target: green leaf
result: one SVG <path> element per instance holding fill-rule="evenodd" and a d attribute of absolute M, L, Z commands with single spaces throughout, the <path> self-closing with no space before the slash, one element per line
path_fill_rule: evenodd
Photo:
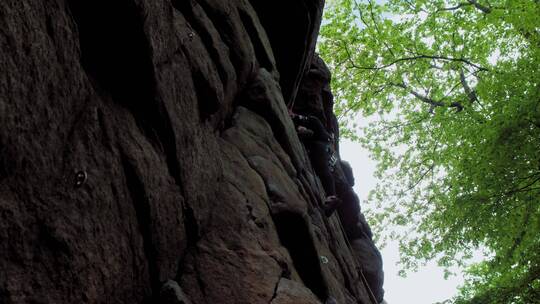
<path fill-rule="evenodd" d="M 376 175 L 380 182 L 368 198 L 374 208 L 367 211 L 380 240 L 391 238 L 401 241 L 403 274 L 428 260 L 435 260 L 449 271 L 456 265 L 467 268 L 467 280 L 459 296 L 452 300 L 457 303 L 535 303 L 540 292 L 540 156 L 540 12 L 540 2 L 535 0 L 489 0 L 466 1 L 448 0 L 388 1 L 332 0 L 327 7 L 318 50 L 333 72 L 332 86 L 343 136 L 358 140 L 378 163 Z M 354 124 L 359 114 L 367 117 L 376 116 L 381 118 L 358 131 Z M 486 251 L 486 260 L 478 265 L 467 262 L 475 248 Z"/>

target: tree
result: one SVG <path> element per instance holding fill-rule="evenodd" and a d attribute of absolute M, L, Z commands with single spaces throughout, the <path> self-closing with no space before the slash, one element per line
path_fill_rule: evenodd
<path fill-rule="evenodd" d="M 412 271 L 422 262 L 435 259 L 442 267 L 465 266 L 475 250 L 483 250 L 487 256 L 484 262 L 468 266 L 466 283 L 453 301 L 457 303 L 540 303 L 540 16 L 539 0 L 389 0 L 385 2 L 370 0 L 335 0 L 328 2 L 319 45 L 320 53 L 332 70 L 336 109 L 345 135 L 360 141 L 378 162 L 377 174 L 380 182 L 369 198 L 378 207 L 369 214 L 380 236 L 400 240 L 403 268 Z M 354 122 L 360 112 L 365 117 L 376 116 L 381 118 L 359 131 Z"/>

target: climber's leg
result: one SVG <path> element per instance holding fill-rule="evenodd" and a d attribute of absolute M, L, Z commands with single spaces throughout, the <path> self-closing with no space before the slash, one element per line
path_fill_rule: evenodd
<path fill-rule="evenodd" d="M 322 184 L 327 196 L 331 196 L 336 194 L 334 178 L 329 166 L 329 160 L 325 142 L 314 142 L 311 146 L 311 151 L 310 156 L 312 164 Z"/>

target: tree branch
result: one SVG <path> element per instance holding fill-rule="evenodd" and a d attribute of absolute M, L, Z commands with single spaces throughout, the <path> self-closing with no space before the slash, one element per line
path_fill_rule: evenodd
<path fill-rule="evenodd" d="M 445 61 L 460 62 L 464 63 L 482 71 L 489 71 L 489 69 L 483 67 L 473 63 L 466 59 L 462 58 L 456 58 L 443 56 L 429 55 L 416 55 L 418 56 L 405 57 L 397 59 L 387 64 L 380 66 L 367 67 L 355 66 L 360 69 L 371 70 L 378 70 L 385 69 L 396 64 L 400 62 L 407 61 L 411 61 L 421 59 L 441 60 Z"/>
<path fill-rule="evenodd" d="M 445 103 L 441 101 L 434 100 L 411 89 L 405 84 L 403 83 L 391 83 L 391 85 L 399 87 L 404 89 L 421 101 L 430 105 L 430 112 L 432 112 L 434 108 L 439 107 L 449 107 L 456 108 L 457 112 L 459 112 L 463 110 L 463 105 L 459 102 L 452 102 L 448 105 Z"/>
<path fill-rule="evenodd" d="M 477 96 L 475 91 L 471 89 L 467 82 L 466 77 L 463 71 L 463 69 L 460 69 L 460 81 L 463 88 L 465 92 L 471 103 L 477 102 L 478 100 Z"/>
<path fill-rule="evenodd" d="M 362 69 L 361 67 L 357 66 L 352 58 L 352 57 L 347 44 L 344 40 L 343 42 L 343 46 L 345 49 L 347 56 L 346 61 L 348 61 L 351 67 L 355 68 L 356 69 Z"/>
<path fill-rule="evenodd" d="M 517 193 L 522 192 L 526 192 L 528 191 L 540 189 L 540 188 L 529 188 L 532 186 L 536 183 L 540 181 L 540 177 L 533 180 L 533 181 L 524 186 L 510 190 L 504 193 L 505 196 L 510 196 Z M 527 189 L 528 188 L 530 189 Z"/>
<path fill-rule="evenodd" d="M 458 5 L 451 7 L 441 8 L 436 11 L 436 12 L 445 11 L 451 11 L 456 10 L 462 8 L 466 6 L 472 6 L 486 14 L 492 13 L 492 9 L 490 7 L 483 5 L 479 3 L 475 0 L 467 0 L 467 2 L 463 2 L 458 4 Z"/>
<path fill-rule="evenodd" d="M 483 13 L 488 14 L 492 12 L 491 8 L 483 5 L 477 2 L 479 1 L 476 0 L 466 0 L 476 8 L 483 12 Z"/>
<path fill-rule="evenodd" d="M 370 15 L 373 22 L 374 27 L 379 36 L 380 38 L 381 36 L 381 32 L 376 20 L 375 15 L 373 11 L 373 4 L 371 0 L 369 0 L 369 3 Z M 387 43 L 385 39 L 382 39 L 382 42 L 385 47 L 390 54 L 395 58 L 395 55 L 392 50 Z"/>
<path fill-rule="evenodd" d="M 458 5 L 451 7 L 447 7 L 438 9 L 436 12 L 445 11 L 451 11 L 459 9 L 465 6 L 469 6 L 473 4 L 467 3 L 459 3 Z"/>
<path fill-rule="evenodd" d="M 430 165 L 427 170 L 424 172 L 422 174 L 416 182 L 412 185 L 407 188 L 409 189 L 406 189 L 406 192 L 410 191 L 420 184 L 420 183 L 427 175 L 428 174 L 434 170 L 435 165 Z"/>

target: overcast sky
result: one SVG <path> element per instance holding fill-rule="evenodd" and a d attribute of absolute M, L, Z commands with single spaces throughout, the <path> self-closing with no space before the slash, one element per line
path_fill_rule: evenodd
<path fill-rule="evenodd" d="M 416 273 L 409 274 L 407 278 L 402 278 L 397 275 L 399 269 L 396 265 L 399 258 L 399 252 L 397 243 L 388 242 L 387 246 L 381 250 L 384 265 L 385 279 L 384 287 L 385 291 L 385 299 L 390 304 L 430 304 L 440 302 L 454 296 L 457 292 L 456 287 L 464 282 L 461 277 L 450 277 L 447 281 L 443 277 L 443 270 L 434 263 L 428 265 L 422 268 Z M 369 159 L 367 151 L 363 149 L 359 143 L 354 143 L 343 139 L 340 143 L 340 151 L 342 159 L 348 161 L 351 165 L 354 172 L 356 184 L 354 188 L 360 199 L 362 210 L 369 209 L 369 202 L 366 202 L 369 191 L 375 187 L 376 180 L 373 174 L 376 164 L 375 162 Z"/>

